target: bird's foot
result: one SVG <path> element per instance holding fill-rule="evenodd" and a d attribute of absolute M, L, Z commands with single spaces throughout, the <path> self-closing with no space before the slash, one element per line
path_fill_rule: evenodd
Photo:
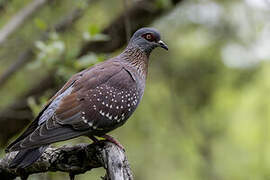
<path fill-rule="evenodd" d="M 125 151 L 125 149 L 120 143 L 120 142 L 111 136 L 109 135 L 102 135 L 104 136 L 100 136 L 106 139 L 108 141 L 115 144 L 116 145 L 124 151 Z"/>
<path fill-rule="evenodd" d="M 109 135 L 102 135 L 104 136 L 99 136 L 110 142 L 116 145 L 124 151 L 125 151 L 125 149 L 120 143 L 120 142 L 111 136 Z M 99 139 L 98 139 L 94 136 L 88 136 L 93 142 L 98 143 L 99 141 Z"/>

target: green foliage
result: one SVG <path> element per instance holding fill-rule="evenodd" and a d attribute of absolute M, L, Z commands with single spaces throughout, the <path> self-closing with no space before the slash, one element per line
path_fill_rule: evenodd
<path fill-rule="evenodd" d="M 35 44 L 37 48 L 38 52 L 37 53 L 37 58 L 34 64 L 33 63 L 29 66 L 33 68 L 39 68 L 37 67 L 33 67 L 34 66 L 45 66 L 50 69 L 59 64 L 60 64 L 59 60 L 64 52 L 65 50 L 65 45 L 63 41 L 61 41 L 56 33 L 50 33 L 50 38 L 48 42 L 37 41 Z"/>
<path fill-rule="evenodd" d="M 82 69 L 88 68 L 90 66 L 95 64 L 99 62 L 102 62 L 105 58 L 105 56 L 101 55 L 98 56 L 94 53 L 90 53 L 86 55 L 78 59 L 79 60 L 75 62 L 74 65 L 77 70 Z"/>
<path fill-rule="evenodd" d="M 87 32 L 84 32 L 83 35 L 84 40 L 89 41 L 105 41 L 109 40 L 109 37 L 107 35 L 103 34 L 101 34 L 100 29 L 98 26 L 94 25 L 90 25 Z"/>
<path fill-rule="evenodd" d="M 156 4 L 158 8 L 167 8 L 171 6 L 171 0 L 156 0 Z"/>
<path fill-rule="evenodd" d="M 39 29 L 44 31 L 47 30 L 48 26 L 46 22 L 39 18 L 35 18 L 34 21 L 35 24 Z"/>

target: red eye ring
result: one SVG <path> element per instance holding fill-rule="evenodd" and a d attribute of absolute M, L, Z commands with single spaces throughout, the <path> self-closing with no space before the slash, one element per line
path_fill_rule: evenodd
<path fill-rule="evenodd" d="M 146 40 L 151 42 L 156 40 L 155 39 L 155 38 L 153 34 L 149 33 L 145 34 L 141 36 L 146 39 Z"/>

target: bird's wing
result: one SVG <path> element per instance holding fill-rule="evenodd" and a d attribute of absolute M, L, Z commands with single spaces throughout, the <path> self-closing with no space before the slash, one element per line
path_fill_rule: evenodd
<path fill-rule="evenodd" d="M 14 146 L 17 143 L 22 140 L 29 135 L 37 128 L 40 123 L 40 118 L 48 108 L 51 104 L 56 98 L 57 97 L 65 92 L 68 88 L 72 86 L 75 81 L 76 81 L 84 74 L 85 70 L 83 71 L 78 73 L 72 76 L 66 84 L 51 98 L 43 108 L 41 111 L 35 119 L 21 135 L 6 148 L 7 153 L 13 145 Z"/>
<path fill-rule="evenodd" d="M 69 95 L 64 97 L 56 110 L 54 116 L 54 122 L 63 126 L 68 126 L 73 128 L 74 130 L 81 131 L 89 130 L 92 126 L 88 124 L 93 124 L 100 119 L 99 118 L 93 106 L 99 106 L 98 103 L 93 102 L 98 98 L 93 98 L 99 95 L 101 100 L 106 96 L 98 94 L 98 90 L 108 82 L 112 78 L 116 76 L 121 72 L 123 68 L 121 64 L 117 62 L 112 63 L 105 63 L 91 71 L 86 72 L 81 79 L 74 83 L 73 90 Z M 96 107 L 98 109 L 102 107 Z"/>
<path fill-rule="evenodd" d="M 57 93 L 46 107 L 42 111 L 38 117 L 20 137 L 11 144 L 8 148 L 13 151 L 22 149 L 33 148 L 43 145 L 76 137 L 86 133 L 86 131 L 89 130 L 89 126 L 85 123 L 83 123 L 81 108 L 82 108 L 83 98 L 82 93 L 87 90 L 94 89 L 101 84 L 108 81 L 109 79 L 122 70 L 122 65 L 118 63 L 102 63 L 77 75 L 67 82 L 67 84 Z"/>

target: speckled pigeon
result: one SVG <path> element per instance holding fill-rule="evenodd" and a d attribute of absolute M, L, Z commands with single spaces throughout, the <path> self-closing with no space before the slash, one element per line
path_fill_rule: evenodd
<path fill-rule="evenodd" d="M 49 144 L 81 136 L 87 136 L 94 140 L 96 135 L 96 137 L 102 137 L 113 142 L 118 143 L 114 139 L 105 134 L 124 124 L 134 111 L 138 105 L 143 95 L 147 73 L 149 56 L 152 50 L 157 47 L 161 47 L 168 50 L 167 45 L 161 40 L 159 32 L 155 29 L 151 28 L 141 28 L 135 32 L 125 50 L 119 55 L 96 65 L 74 75 L 52 98 L 22 135 L 7 147 L 6 151 L 20 151 L 10 164 L 10 167 L 24 168 L 30 165 L 40 157 Z"/>

